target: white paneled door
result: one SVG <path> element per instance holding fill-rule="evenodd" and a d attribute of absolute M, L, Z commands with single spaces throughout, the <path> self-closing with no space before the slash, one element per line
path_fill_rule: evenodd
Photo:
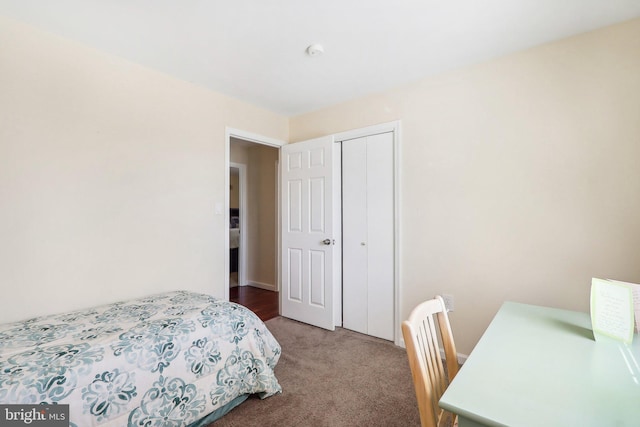
<path fill-rule="evenodd" d="M 281 150 L 281 251 L 282 279 L 281 300 L 281 314 L 286 317 L 334 331 L 334 314 L 333 275 L 335 244 L 333 209 L 333 137 L 330 136 L 283 146 Z"/>

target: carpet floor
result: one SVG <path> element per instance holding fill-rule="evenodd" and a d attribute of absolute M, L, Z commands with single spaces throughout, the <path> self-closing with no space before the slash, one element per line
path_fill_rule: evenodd
<path fill-rule="evenodd" d="M 335 427 L 348 426 L 419 426 L 420 422 L 410 370 L 405 350 L 387 341 L 340 328 L 332 332 L 280 317 L 264 322 L 282 346 L 282 354 L 275 370 L 276 375 L 283 389 L 282 393 L 263 400 L 253 396 L 219 420 L 210 427 L 291 426 Z"/>

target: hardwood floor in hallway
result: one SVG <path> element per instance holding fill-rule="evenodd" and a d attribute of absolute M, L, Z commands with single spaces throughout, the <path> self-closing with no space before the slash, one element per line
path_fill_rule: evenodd
<path fill-rule="evenodd" d="M 229 293 L 230 301 L 243 305 L 253 311 L 261 320 L 266 321 L 279 315 L 279 293 L 249 286 L 238 286 L 231 287 Z"/>

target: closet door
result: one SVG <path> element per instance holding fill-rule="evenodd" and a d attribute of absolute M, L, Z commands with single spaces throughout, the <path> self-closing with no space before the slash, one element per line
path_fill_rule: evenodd
<path fill-rule="evenodd" d="M 342 145 L 343 274 L 343 327 L 359 332 L 393 341 L 394 295 L 394 258 L 393 237 L 394 223 L 393 212 L 393 132 L 344 141 Z"/>

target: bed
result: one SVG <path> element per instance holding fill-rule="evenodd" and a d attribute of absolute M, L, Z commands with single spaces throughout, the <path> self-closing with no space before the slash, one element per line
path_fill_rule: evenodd
<path fill-rule="evenodd" d="M 202 294 L 184 291 L 175 291 L 69 313 L 33 318 L 23 322 L 0 325 L 0 404 L 69 404 L 71 426 L 204 426 L 223 415 L 253 393 L 263 398 L 282 391 L 273 371 L 280 357 L 281 347 L 260 319 L 245 307 Z"/>

